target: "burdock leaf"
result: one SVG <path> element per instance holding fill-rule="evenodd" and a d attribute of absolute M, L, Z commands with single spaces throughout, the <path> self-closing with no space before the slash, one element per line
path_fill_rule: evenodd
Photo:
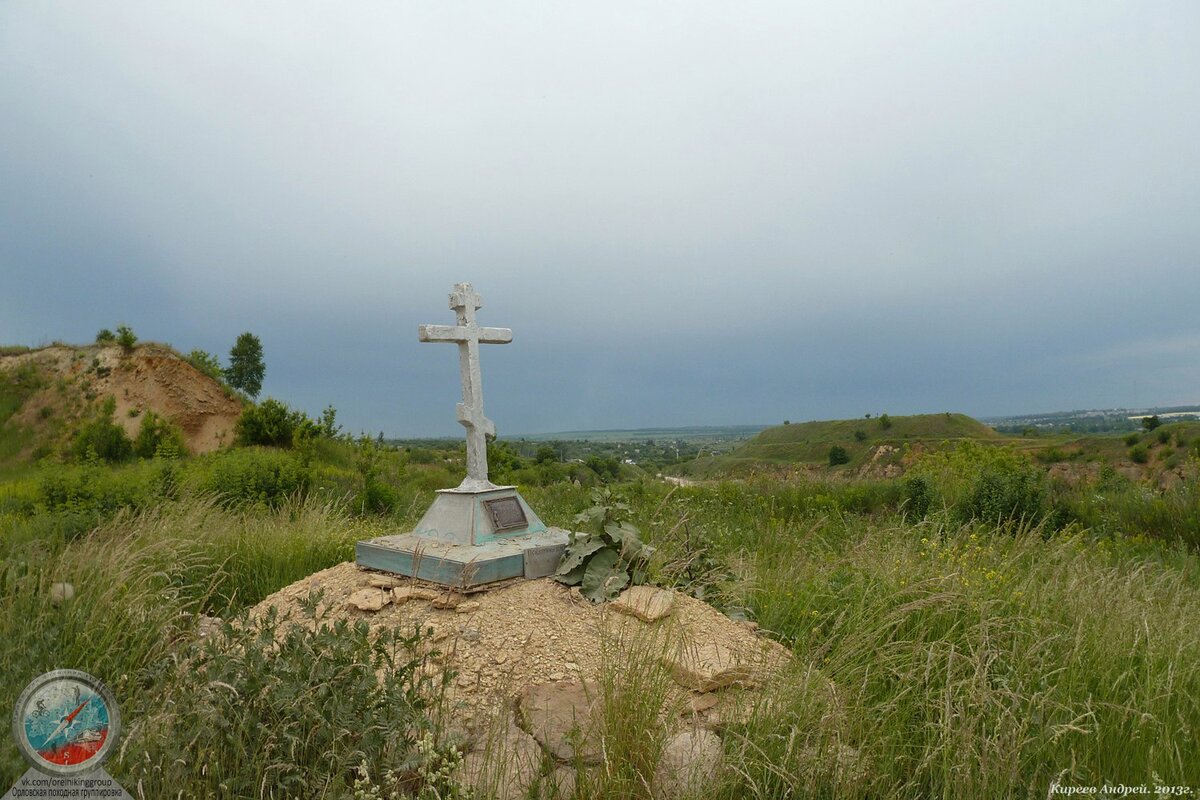
<path fill-rule="evenodd" d="M 607 548 L 598 552 L 589 560 L 583 578 L 581 591 L 583 595 L 593 602 L 598 603 L 613 597 L 628 584 L 629 576 L 619 565 L 619 556 L 615 550 Z"/>
<path fill-rule="evenodd" d="M 565 549 L 563 557 L 555 575 L 567 576 L 581 566 L 588 557 L 605 546 L 604 541 L 599 537 L 585 539 L 581 537 Z"/>

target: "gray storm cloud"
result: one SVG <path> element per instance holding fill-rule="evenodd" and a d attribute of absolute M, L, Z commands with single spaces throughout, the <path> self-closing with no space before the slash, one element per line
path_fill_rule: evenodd
<path fill-rule="evenodd" d="M 455 434 L 456 365 L 449 349 L 417 345 L 416 324 L 449 321 L 444 297 L 453 282 L 471 279 L 487 301 L 480 320 L 516 330 L 513 345 L 484 348 L 487 409 L 503 432 L 743 422 L 947 410 L 986 414 L 1089 406 L 1200 402 L 1197 308 L 1200 292 L 1200 11 L 1194 3 L 1007 3 L 985 8 L 952 3 L 371 4 L 122 2 L 0 5 L 0 341 L 89 340 L 98 328 L 126 320 L 144 337 L 225 353 L 242 329 L 263 337 L 268 367 L 265 391 L 314 411 L 333 402 L 350 428 L 401 434 Z"/>

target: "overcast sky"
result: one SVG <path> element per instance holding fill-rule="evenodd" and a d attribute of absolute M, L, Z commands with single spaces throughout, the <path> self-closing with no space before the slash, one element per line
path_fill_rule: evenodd
<path fill-rule="evenodd" d="M 979 416 L 1079 408 L 1200 403 L 1200 10 L 1198 2 L 809 3 L 697 2 L 482 3 L 132 2 L 0 2 L 0 343 L 90 342 L 98 329 L 126 322 L 142 337 L 226 355 L 240 331 L 259 334 L 268 363 L 264 391 L 315 414 L 332 402 L 348 429 L 400 435 L 456 435 L 457 361 L 453 346 L 417 343 L 417 324 L 453 322 L 446 298 L 455 281 L 472 281 L 485 300 L 479 322 L 514 329 L 512 344 L 482 346 L 486 410 L 503 434 L 579 429 L 747 423 L 954 410 Z"/>

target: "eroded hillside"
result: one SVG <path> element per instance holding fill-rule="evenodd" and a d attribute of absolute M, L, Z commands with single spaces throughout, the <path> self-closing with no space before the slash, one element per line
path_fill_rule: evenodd
<path fill-rule="evenodd" d="M 0 459 L 25 460 L 53 453 L 67 442 L 82 421 L 97 413 L 106 397 L 112 397 L 115 403 L 113 418 L 131 437 L 136 437 L 149 410 L 179 426 L 190 453 L 207 453 L 231 442 L 243 403 L 219 382 L 202 373 L 165 345 L 143 344 L 126 353 L 119 345 L 55 346 L 0 356 Z"/>

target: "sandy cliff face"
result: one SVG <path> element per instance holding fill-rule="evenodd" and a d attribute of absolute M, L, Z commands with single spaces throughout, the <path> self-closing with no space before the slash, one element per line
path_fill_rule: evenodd
<path fill-rule="evenodd" d="M 0 356 L 0 372 L 14 373 L 26 364 L 36 368 L 36 388 L 5 424 L 19 426 L 36 432 L 32 440 L 40 445 L 65 436 L 109 395 L 116 401 L 114 419 L 133 438 L 139 433 L 146 411 L 152 411 L 178 425 L 192 454 L 210 452 L 233 441 L 235 425 L 242 409 L 241 401 L 215 380 L 197 370 L 168 347 L 147 343 L 127 354 L 118 346 L 73 347 L 58 345 L 16 355 Z"/>

